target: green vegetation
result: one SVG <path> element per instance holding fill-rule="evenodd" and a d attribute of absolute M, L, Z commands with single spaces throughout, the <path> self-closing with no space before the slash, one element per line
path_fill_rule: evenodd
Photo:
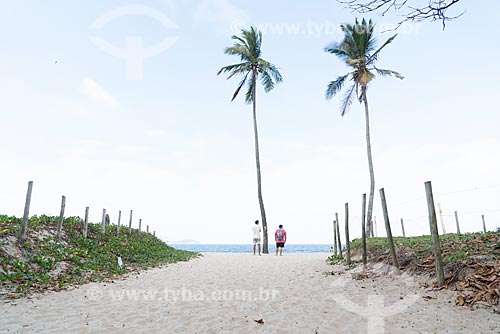
<path fill-rule="evenodd" d="M 489 232 L 485 234 L 483 233 L 464 234 L 460 235 L 452 234 L 447 234 L 440 237 L 443 262 L 448 271 L 448 275 L 459 263 L 470 261 L 483 261 L 487 260 L 496 261 L 500 261 L 500 232 Z M 434 259 L 431 236 L 420 236 L 416 237 L 393 237 L 399 263 L 401 269 L 418 272 L 426 272 L 432 275 L 434 271 Z M 390 257 L 388 243 L 385 237 L 367 239 L 367 258 L 369 262 L 385 262 L 388 264 L 392 264 Z M 352 260 L 351 269 L 361 262 L 362 246 L 362 239 L 354 239 L 351 244 Z M 347 265 L 345 258 L 339 255 L 331 255 L 328 259 L 328 263 L 332 265 L 340 264 Z"/>
<path fill-rule="evenodd" d="M 453 234 L 447 234 L 440 237 L 444 265 L 460 260 L 468 260 L 473 259 L 479 256 L 491 258 L 493 260 L 500 260 L 500 251 L 499 247 L 500 241 L 500 233 L 496 232 L 489 232 L 485 234 L 483 233 L 463 234 L 459 235 Z M 418 237 L 395 237 L 394 242 L 398 252 L 398 257 L 404 257 L 407 264 L 412 257 L 419 264 L 430 257 L 433 257 L 432 252 L 432 241 L 430 236 L 420 236 Z M 387 238 L 367 238 L 367 251 L 368 259 L 373 261 L 385 256 L 388 251 Z M 362 243 L 360 238 L 352 241 L 351 249 L 355 252 L 361 253 L 362 249 Z"/>
<path fill-rule="evenodd" d="M 56 235 L 58 217 L 42 216 L 30 218 L 27 239 L 21 242 L 18 238 L 21 228 L 21 219 L 0 215 L 0 296 L 18 297 L 30 292 L 48 290 L 58 290 L 73 285 L 83 284 L 88 282 L 119 278 L 130 272 L 159 266 L 180 261 L 186 261 L 200 255 L 192 252 L 177 250 L 169 246 L 154 236 L 148 233 L 122 227 L 119 235 L 116 234 L 116 226 L 108 225 L 105 234 L 100 233 L 100 225 L 88 224 L 88 238 L 84 239 L 82 235 L 83 220 L 78 217 L 67 217 L 64 222 L 62 240 L 58 243 Z M 118 256 L 123 260 L 123 267 L 118 266 Z"/>

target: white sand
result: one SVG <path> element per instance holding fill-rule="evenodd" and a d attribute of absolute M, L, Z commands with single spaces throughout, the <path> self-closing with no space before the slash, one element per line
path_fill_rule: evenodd
<path fill-rule="evenodd" d="M 149 271 L 123 281 L 105 284 L 92 283 L 74 290 L 47 294 L 39 298 L 18 300 L 15 305 L 8 303 L 0 304 L 0 333 L 247 333 L 384 333 L 449 333 L 500 333 L 500 317 L 487 310 L 472 310 L 454 305 L 454 297 L 448 293 L 427 292 L 410 279 L 404 280 L 389 277 L 359 281 L 352 280 L 349 274 L 324 275 L 333 269 L 324 262 L 328 254 L 285 254 L 282 258 L 271 255 L 259 257 L 248 254 L 207 254 L 202 258 Z M 396 313 L 383 319 L 384 299 L 386 313 Z M 263 318 L 264 324 L 253 322 Z M 429 300 L 423 296 L 438 297 Z M 367 299 L 372 305 L 367 307 Z"/>

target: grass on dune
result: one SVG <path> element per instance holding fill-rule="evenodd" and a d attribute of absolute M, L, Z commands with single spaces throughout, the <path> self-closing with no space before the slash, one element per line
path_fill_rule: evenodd
<path fill-rule="evenodd" d="M 22 219 L 0 215 L 0 297 L 17 297 L 33 291 L 56 290 L 93 281 L 119 278 L 130 272 L 168 264 L 180 261 L 187 261 L 200 255 L 196 253 L 174 249 L 151 234 L 123 227 L 117 236 L 116 226 L 107 225 L 105 234 L 100 233 L 100 224 L 88 224 L 88 238 L 83 238 L 82 234 L 83 220 L 78 217 L 69 217 L 64 220 L 62 239 L 59 243 L 56 237 L 58 217 L 41 215 L 30 218 L 27 239 L 23 241 L 18 239 Z M 118 266 L 118 256 L 123 260 L 123 267 Z"/>

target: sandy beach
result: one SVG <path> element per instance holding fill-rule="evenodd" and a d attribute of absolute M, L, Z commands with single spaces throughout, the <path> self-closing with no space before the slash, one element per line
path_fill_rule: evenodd
<path fill-rule="evenodd" d="M 447 291 L 437 292 L 425 290 L 417 280 L 407 276 L 357 280 L 340 268 L 327 265 L 325 261 L 328 254 L 286 254 L 282 257 L 270 255 L 260 257 L 249 254 L 231 254 L 209 253 L 198 259 L 151 270 L 115 283 L 91 283 L 73 290 L 47 294 L 0 305 L 0 333 L 278 333 L 500 333 L 500 317 L 485 309 L 472 310 L 454 305 L 454 295 Z"/>

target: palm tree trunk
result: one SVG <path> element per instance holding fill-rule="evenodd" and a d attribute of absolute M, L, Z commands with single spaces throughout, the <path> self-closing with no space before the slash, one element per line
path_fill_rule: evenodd
<path fill-rule="evenodd" d="M 263 230 L 263 254 L 269 254 L 268 245 L 268 233 L 266 215 L 263 200 L 262 194 L 261 179 L 260 160 L 257 123 L 256 110 L 256 94 L 257 78 L 257 74 L 254 69 L 254 75 L 252 79 L 255 80 L 253 87 L 253 114 L 254 136 L 255 144 L 256 164 L 257 174 L 258 196 L 259 204 L 261 213 L 261 217 Z"/>
<path fill-rule="evenodd" d="M 374 235 L 372 216 L 373 209 L 374 191 L 375 185 L 374 170 L 372 158 L 371 145 L 370 135 L 369 112 L 366 90 L 366 86 L 363 90 L 363 98 L 365 110 L 365 122 L 366 132 L 367 154 L 369 167 L 370 179 L 370 189 L 368 205 L 367 210 L 367 230 L 368 228 L 367 235 L 373 237 Z"/>

